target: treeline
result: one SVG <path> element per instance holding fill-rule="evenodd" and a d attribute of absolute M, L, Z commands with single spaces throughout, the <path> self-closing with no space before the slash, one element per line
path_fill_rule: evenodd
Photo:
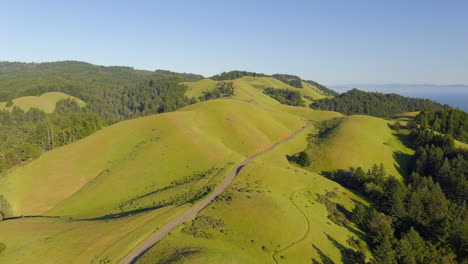
<path fill-rule="evenodd" d="M 39 109 L 33 108 L 26 112 L 15 106 L 11 112 L 4 110 L 0 112 L 0 173 L 4 173 L 11 168 L 29 160 L 39 157 L 43 151 L 50 150 L 70 143 L 85 137 L 101 128 L 103 125 L 99 116 L 95 113 L 83 109 L 78 106 L 77 102 L 71 99 L 67 99 L 58 101 L 56 110 L 52 114 L 47 114 Z"/>
<path fill-rule="evenodd" d="M 305 102 L 302 100 L 302 96 L 301 95 L 298 91 L 294 91 L 286 89 L 285 89 L 264 88 L 264 93 L 278 101 L 282 104 L 290 105 L 295 106 L 305 106 Z"/>
<path fill-rule="evenodd" d="M 204 76 L 198 74 L 188 73 L 181 73 L 165 70 L 157 70 L 153 73 L 155 73 L 155 77 L 165 77 L 169 76 L 178 77 L 184 81 L 187 82 L 193 82 L 201 80 L 205 78 Z"/>
<path fill-rule="evenodd" d="M 218 81 L 232 80 L 246 76 L 257 77 L 268 77 L 268 75 L 261 73 L 252 72 L 235 70 L 236 71 L 225 72 L 215 75 L 209 78 Z"/>
<path fill-rule="evenodd" d="M 325 96 L 330 96 L 334 97 L 339 95 L 340 94 L 329 88 L 314 81 L 310 80 L 304 80 L 304 82 L 308 83 L 314 86 L 320 90 Z"/>
<path fill-rule="evenodd" d="M 217 84 L 216 88 L 213 89 L 209 91 L 204 91 L 202 95 L 199 98 L 200 101 L 203 101 L 225 97 L 234 95 L 234 91 L 233 84 L 232 82 L 222 82 L 218 84 Z"/>
<path fill-rule="evenodd" d="M 316 100 L 310 105 L 311 108 L 339 112 L 347 115 L 360 114 L 381 117 L 389 117 L 396 114 L 405 112 L 420 111 L 430 109 L 439 109 L 443 106 L 433 101 L 426 99 L 419 99 L 406 97 L 395 94 L 386 94 L 374 92 L 365 92 L 357 89 L 353 89 L 336 97 Z"/>
<path fill-rule="evenodd" d="M 438 132 L 453 136 L 454 138 L 463 142 L 468 143 L 468 113 L 465 112 L 459 109 L 450 108 L 446 108 L 430 111 L 424 111 L 417 115 L 414 120 L 415 123 L 423 127 L 429 127 Z"/>
<path fill-rule="evenodd" d="M 0 101 L 7 101 L 21 96 L 32 95 L 40 95 L 46 92 L 59 91 L 79 98 L 87 102 L 87 108 L 91 111 L 98 113 L 105 123 L 109 124 L 134 117 L 152 113 L 157 113 L 174 110 L 191 102 L 183 95 L 187 87 L 180 85 L 180 81 L 190 81 L 200 79 L 204 76 L 159 70 L 154 72 L 135 70 L 129 67 L 108 67 L 92 65 L 84 62 L 64 61 L 65 62 L 43 63 L 38 64 L 32 63 L 14 63 L 0 62 Z"/>
<path fill-rule="evenodd" d="M 299 88 L 303 88 L 302 81 L 303 80 L 299 77 L 294 75 L 282 74 L 273 74 L 272 77 L 281 81 L 293 87 Z"/>
<path fill-rule="evenodd" d="M 186 86 L 180 84 L 180 79 L 176 77 L 162 77 L 141 82 L 134 86 L 130 86 L 125 89 L 123 89 L 121 94 L 110 94 L 105 99 L 114 101 L 108 106 L 114 106 L 120 120 L 124 120 L 147 115 L 174 111 L 184 106 L 194 103 L 195 101 L 185 96 L 187 88 Z M 88 108 L 102 114 L 105 110 L 100 106 L 93 104 Z"/>
<path fill-rule="evenodd" d="M 428 129 L 413 130 L 411 138 L 414 145 L 418 149 L 413 158 L 413 171 L 404 183 L 392 176 L 387 176 L 383 165 L 375 165 L 367 173 L 361 168 L 351 168 L 350 170 L 327 173 L 326 176 L 348 188 L 361 192 L 374 203 L 376 209 L 362 205 L 357 205 L 351 215 L 352 220 L 367 234 L 368 243 L 371 248 L 376 263 L 466 263 L 468 256 L 468 214 L 467 205 L 468 151 L 453 148 L 453 139 L 440 135 L 435 135 Z"/>

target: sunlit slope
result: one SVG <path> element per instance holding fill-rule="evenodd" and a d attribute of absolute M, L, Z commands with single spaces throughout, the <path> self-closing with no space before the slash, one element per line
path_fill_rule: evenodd
<path fill-rule="evenodd" d="M 201 79 L 203 80 L 192 82 L 184 82 L 183 84 L 187 85 L 188 88 L 185 94 L 186 96 L 190 98 L 192 97 L 196 98 L 200 97 L 203 93 L 203 92 L 208 91 L 214 89 L 219 82 L 209 79 Z"/>
<path fill-rule="evenodd" d="M 312 160 L 311 169 L 317 172 L 334 170 L 360 166 L 367 170 L 374 164 L 378 164 L 383 163 L 388 172 L 397 177 L 402 174 L 397 161 L 406 162 L 410 155 L 415 152 L 403 144 L 394 131 L 389 128 L 388 121 L 378 118 L 367 116 L 356 115 L 352 116 L 344 117 L 341 124 L 322 139 L 319 143 L 308 150 Z"/>
<path fill-rule="evenodd" d="M 335 224 L 327 217 L 329 213 L 324 204 L 317 202 L 317 194 L 335 193 L 337 197 L 329 199 L 351 211 L 356 201 L 364 201 L 339 185 L 316 174 L 291 165 L 285 158 L 287 154 L 291 155 L 305 148 L 307 134 L 314 132 L 310 128 L 278 148 L 244 167 L 226 192 L 210 206 L 203 210 L 199 215 L 217 221 L 216 225 L 206 221 L 195 220 L 178 228 L 144 255 L 137 263 L 166 263 L 173 259 L 180 263 L 276 263 L 310 263 L 313 259 L 324 264 L 323 254 L 336 263 L 341 263 L 342 259 L 339 246 L 350 247 L 346 241 L 349 237 L 357 237 L 360 232 L 353 225 L 343 226 Z M 192 234 L 188 229 L 194 225 L 197 227 Z"/>
<path fill-rule="evenodd" d="M 0 102 L 0 110 L 12 110 L 15 105 L 25 111 L 27 111 L 31 108 L 37 108 L 47 113 L 51 113 L 55 110 L 56 104 L 59 100 L 64 99 L 71 98 L 77 101 L 80 106 L 84 107 L 86 104 L 81 100 L 75 97 L 59 92 L 49 92 L 43 94 L 39 96 L 26 96 L 17 98 L 12 100 L 13 105 L 8 107 L 6 106 L 7 102 Z"/>
<path fill-rule="evenodd" d="M 304 124 L 300 117 L 279 111 L 267 111 L 257 105 L 237 100 L 227 100 L 210 101 L 190 106 L 173 113 L 157 115 L 123 122 L 106 128 L 84 139 L 67 146 L 46 153 L 37 160 L 23 167 L 19 168 L 0 180 L 0 191 L 11 205 L 12 209 L 11 215 L 34 215 L 46 213 L 52 215 L 77 215 L 89 217 L 113 213 L 126 202 L 151 192 L 171 185 L 171 183 L 191 176 L 197 171 L 204 171 L 213 168 L 224 168 L 250 154 L 255 153 L 299 128 Z"/>
<path fill-rule="evenodd" d="M 270 87 L 270 88 L 281 89 L 286 89 L 300 92 L 303 96 L 307 96 L 314 99 L 320 99 L 326 97 L 314 86 L 305 82 L 302 82 L 303 88 L 299 88 L 293 87 L 277 79 L 270 77 L 252 77 L 248 76 L 232 80 L 227 80 L 224 82 L 233 82 L 235 88 L 247 90 L 250 91 L 246 94 L 238 94 L 235 89 L 235 96 L 241 95 L 241 97 L 252 99 L 251 97 L 257 98 L 259 93 L 263 93 L 263 89 Z M 193 97 L 197 98 L 203 94 L 203 92 L 208 91 L 216 87 L 216 85 L 220 82 L 209 79 L 205 79 L 195 82 L 185 82 L 184 84 L 188 86 L 186 94 L 189 97 Z M 303 98 L 307 105 L 311 103 L 310 99 Z"/>

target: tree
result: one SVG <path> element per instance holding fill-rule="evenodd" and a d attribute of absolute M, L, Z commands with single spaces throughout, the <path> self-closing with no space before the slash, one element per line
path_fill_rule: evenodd
<path fill-rule="evenodd" d="M 14 106 L 12 105 L 14 104 L 12 100 L 8 100 L 8 101 L 5 106 L 8 107 Z"/>
<path fill-rule="evenodd" d="M 300 166 L 305 167 L 309 166 L 311 163 L 309 155 L 304 151 L 303 151 L 299 153 L 297 158 L 296 161 Z"/>

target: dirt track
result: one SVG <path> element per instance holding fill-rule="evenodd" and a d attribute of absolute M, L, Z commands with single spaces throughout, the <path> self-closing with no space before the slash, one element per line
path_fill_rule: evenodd
<path fill-rule="evenodd" d="M 280 144 L 293 138 L 305 129 L 312 125 L 309 121 L 305 126 L 287 137 L 275 143 L 268 148 L 260 152 L 253 154 L 233 168 L 220 184 L 215 189 L 215 190 L 202 200 L 181 214 L 151 235 L 136 247 L 124 258 L 120 262 L 120 264 L 127 264 L 134 263 L 139 257 L 162 239 L 166 235 L 174 229 L 185 222 L 193 220 L 199 212 L 212 202 L 217 196 L 224 192 L 231 183 L 242 168 L 243 167 L 255 158 L 263 154 L 271 151 Z"/>

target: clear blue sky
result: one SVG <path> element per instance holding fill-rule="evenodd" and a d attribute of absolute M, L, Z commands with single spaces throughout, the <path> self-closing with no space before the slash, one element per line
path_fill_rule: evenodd
<path fill-rule="evenodd" d="M 222 1 L 177 1 L 97 1 L 4 1 L 0 0 L 0 60 L 35 62 L 66 60 L 80 60 L 102 65 L 126 65 L 141 69 L 167 69 L 177 71 L 199 73 L 208 76 L 224 71 L 237 69 L 269 73 L 290 73 L 330 85 L 356 83 L 405 83 L 468 84 L 468 1 L 397 0 L 287 1 Z"/>

